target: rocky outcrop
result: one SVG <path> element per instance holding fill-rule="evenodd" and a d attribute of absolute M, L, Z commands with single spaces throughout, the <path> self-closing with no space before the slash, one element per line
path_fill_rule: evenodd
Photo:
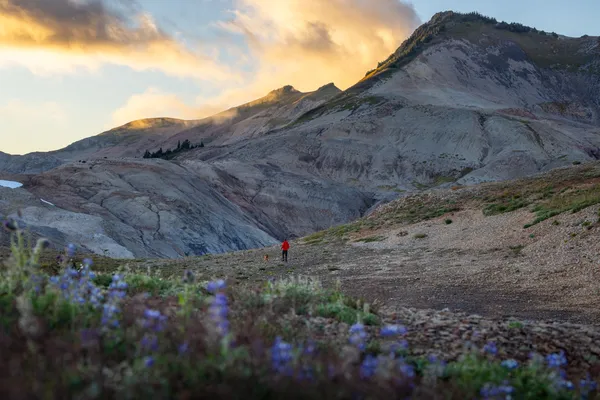
<path fill-rule="evenodd" d="M 9 174 L 32 173 L 37 173 L 51 169 L 61 164 L 62 164 L 61 160 L 47 153 L 37 152 L 27 154 L 22 156 L 6 154 L 7 153 L 0 152 L 0 173 Z"/>
<path fill-rule="evenodd" d="M 0 214 L 16 217 L 17 210 L 21 210 L 21 220 L 31 231 L 46 235 L 57 248 L 73 242 L 93 253 L 120 258 L 143 257 L 163 257 L 172 258 L 260 247 L 274 244 L 284 237 L 295 237 L 358 217 L 370 204 L 370 198 L 362 193 L 343 186 L 284 172 L 268 164 L 263 165 L 230 167 L 230 174 L 217 167 L 199 162 L 178 163 L 160 160 L 129 160 L 102 160 L 64 165 L 42 174 L 18 177 L 25 186 L 16 189 L 0 188 Z"/>

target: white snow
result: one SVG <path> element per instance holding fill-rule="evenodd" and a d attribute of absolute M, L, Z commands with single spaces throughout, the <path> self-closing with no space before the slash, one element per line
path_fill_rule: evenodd
<path fill-rule="evenodd" d="M 21 183 L 14 181 L 0 180 L 0 187 L 15 188 L 21 187 L 22 185 Z"/>
<path fill-rule="evenodd" d="M 43 199 L 39 199 L 44 203 L 52 206 L 56 206 L 54 204 L 47 201 Z"/>

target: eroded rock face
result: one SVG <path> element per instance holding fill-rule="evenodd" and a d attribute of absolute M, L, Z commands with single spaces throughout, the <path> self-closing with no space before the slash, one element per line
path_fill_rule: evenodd
<path fill-rule="evenodd" d="M 13 189 L 8 200 L 0 203 L 0 214 L 15 216 L 17 203 L 22 214 L 21 220 L 33 231 L 45 233 L 59 248 L 67 242 L 74 242 L 92 252 L 118 258 L 145 257 L 163 257 L 172 258 L 268 246 L 277 243 L 283 237 L 294 237 L 360 216 L 370 203 L 370 199 L 361 192 L 341 186 L 275 170 L 268 165 L 243 168 L 244 174 L 236 177 L 204 163 L 177 163 L 160 160 L 99 160 L 84 164 L 68 164 L 38 175 L 20 177 L 24 188 Z M 8 193 L 2 190 L 0 197 L 8 197 Z M 211 178 L 220 177 L 211 184 Z M 53 205 L 41 201 L 42 198 Z"/>

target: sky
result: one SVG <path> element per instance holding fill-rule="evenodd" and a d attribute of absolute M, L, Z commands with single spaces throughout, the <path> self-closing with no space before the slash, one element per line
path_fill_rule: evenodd
<path fill-rule="evenodd" d="M 569 36 L 600 35 L 600 26 L 594 16 L 600 15 L 600 0 L 414 0 L 410 1 L 392 0 L 0 0 L 0 151 L 15 154 L 59 149 L 77 140 L 94 135 L 136 119 L 158 117 L 193 119 L 201 118 L 266 95 L 269 91 L 289 84 L 302 91 L 311 91 L 331 82 L 343 90 L 355 83 L 397 48 L 414 29 L 438 11 L 478 12 L 509 22 L 516 22 Z"/>

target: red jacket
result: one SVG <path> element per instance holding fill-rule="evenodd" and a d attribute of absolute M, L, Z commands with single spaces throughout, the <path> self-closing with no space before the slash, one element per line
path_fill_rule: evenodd
<path fill-rule="evenodd" d="M 287 240 L 283 242 L 281 246 L 281 249 L 285 251 L 289 250 L 290 246 Z"/>

